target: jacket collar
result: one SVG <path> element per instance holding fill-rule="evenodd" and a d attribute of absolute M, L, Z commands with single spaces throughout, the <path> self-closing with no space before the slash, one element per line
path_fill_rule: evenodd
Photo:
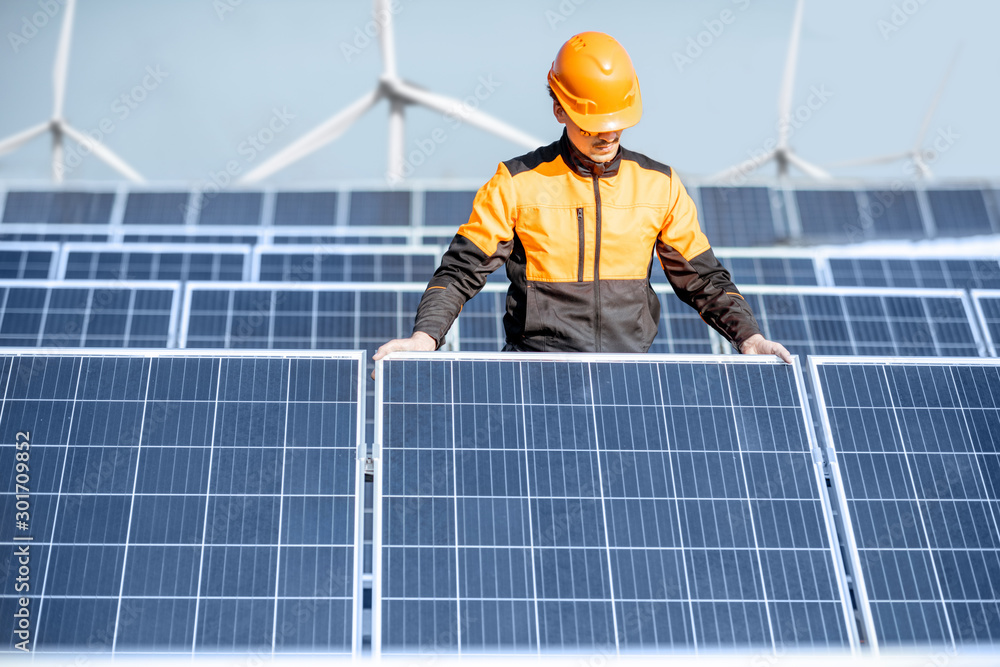
<path fill-rule="evenodd" d="M 591 160 L 577 149 L 568 138 L 567 132 L 564 127 L 563 133 L 559 141 L 560 153 L 565 163 L 579 175 L 586 178 L 590 178 L 594 176 L 603 177 L 611 177 L 617 174 L 620 164 L 622 153 L 621 145 L 613 159 L 605 163 L 598 163 Z"/>

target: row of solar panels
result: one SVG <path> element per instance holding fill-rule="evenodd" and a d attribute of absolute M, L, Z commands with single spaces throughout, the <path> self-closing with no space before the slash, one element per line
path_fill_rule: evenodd
<path fill-rule="evenodd" d="M 0 251 L 0 279 L 99 280 L 120 280 L 352 282 L 428 282 L 440 258 L 441 248 L 382 246 L 196 246 L 177 244 L 155 244 L 49 243 L 27 242 L 5 244 Z M 719 248 L 714 251 L 730 271 L 736 285 L 849 286 L 975 289 L 1000 289 L 1000 261 L 995 257 L 849 257 L 842 251 L 746 250 Z M 650 278 L 656 283 L 666 283 L 665 275 L 654 263 Z M 502 269 L 490 278 L 497 282 L 505 280 Z"/>
<path fill-rule="evenodd" d="M 33 584 L 27 606 L 7 586 L 0 593 L 0 623 L 9 628 L 4 647 L 13 652 L 24 617 L 34 650 L 133 653 L 361 653 L 367 626 L 373 654 L 536 653 L 593 654 L 816 651 L 915 647 L 948 655 L 1000 644 L 1000 504 L 1000 367 L 996 360 L 810 359 L 809 372 L 765 358 L 566 355 L 411 355 L 384 360 L 378 371 L 373 486 L 362 484 L 365 362 L 360 352 L 316 355 L 64 354 L 23 352 L 0 357 L 1 427 L 13 435 L 0 448 L 6 484 L 0 492 L 5 516 L 15 516 L 17 463 L 30 460 L 30 520 L 0 523 L 3 548 L 31 549 L 21 575 Z M 373 507 L 373 558 L 362 558 L 364 507 Z M 366 576 L 373 582 L 370 627 L 362 613 Z M 816 396 L 821 433 L 815 434 L 806 383 Z"/>
<path fill-rule="evenodd" d="M 253 349 L 358 349 L 371 353 L 386 340 L 410 335 L 423 284 L 222 283 L 124 282 L 0 280 L 0 347 L 135 347 Z M 997 356 L 1000 336 L 1000 290 L 956 290 L 750 286 L 743 291 L 766 337 L 783 342 L 793 354 L 936 356 Z M 449 349 L 465 351 L 499 351 L 504 345 L 505 290 L 503 285 L 489 285 L 464 307 L 448 336 Z M 676 298 L 668 286 L 657 285 L 662 309 L 658 333 L 651 352 L 690 353 L 724 352 L 727 348 L 694 311 Z"/>
<path fill-rule="evenodd" d="M 279 192 L 269 191 L 198 192 L 194 191 L 47 191 L 20 189 L 0 190 L 0 240 L 184 241 L 188 238 L 220 242 L 300 242 L 288 230 L 314 235 L 316 242 L 441 242 L 468 219 L 475 191 L 433 190 Z M 910 239 L 1000 233 L 1000 189 L 974 186 L 959 188 L 815 189 L 701 186 L 688 189 L 698 206 L 703 227 L 712 242 L 722 246 L 768 246 L 786 240 L 810 242 L 853 242 L 875 239 Z"/>

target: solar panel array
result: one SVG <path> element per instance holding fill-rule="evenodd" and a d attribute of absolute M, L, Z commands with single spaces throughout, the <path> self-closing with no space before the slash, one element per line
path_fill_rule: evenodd
<path fill-rule="evenodd" d="M 98 355 L 24 354 L 0 356 L 1 426 L 12 438 L 0 451 L 4 464 L 2 501 L 4 520 L 0 535 L 5 550 L 28 549 L 24 569 L 31 593 L 27 612 L 31 648 L 46 652 L 190 653 L 350 653 L 359 651 L 358 506 L 362 472 L 358 458 L 362 354 L 349 352 L 309 356 L 214 356 L 130 354 L 119 351 Z M 6 628 L 18 628 L 14 612 L 24 607 L 11 585 L 0 593 L 0 610 Z M 5 648 L 14 651 L 18 636 L 6 631 Z M 15 510 L 24 512 L 19 523 L 13 521 Z M 20 475 L 14 462 L 26 462 Z"/>
<path fill-rule="evenodd" d="M 0 356 L 1 422 L 13 434 L 29 418 L 45 423 L 32 458 L 47 479 L 33 505 L 48 537 L 36 543 L 42 589 L 33 618 L 38 649 L 135 652 L 314 653 L 618 653 L 811 650 L 996 644 L 999 534 L 983 512 L 1000 512 L 992 487 L 1000 477 L 990 449 L 1000 429 L 996 408 L 968 397 L 999 395 L 995 365 L 966 358 L 1000 353 L 1000 266 L 995 257 L 873 254 L 774 245 L 993 234 L 1000 230 L 998 192 L 979 188 L 854 189 L 690 186 L 716 253 L 753 308 L 764 333 L 799 355 L 846 355 L 801 378 L 797 367 L 741 357 L 587 358 L 476 356 L 503 348 L 507 279 L 502 269 L 467 303 L 445 344 L 460 355 L 386 362 L 378 412 L 374 383 L 343 378 L 369 375 L 376 346 L 410 333 L 417 303 L 455 229 L 467 219 L 474 189 L 190 192 L 182 188 L 80 191 L 0 190 L 0 346 L 61 349 Z M 733 355 L 734 349 L 677 299 L 653 257 L 650 276 L 662 307 L 653 353 Z M 805 396 L 838 396 L 878 367 L 892 382 L 872 405 L 821 403 L 820 422 L 836 412 L 840 428 L 816 435 Z M 922 516 L 925 541 L 880 543 L 897 524 Z M 953 357 L 955 363 L 929 360 L 846 363 L 858 357 Z M 912 397 L 947 394 L 946 378 L 959 378 L 957 394 L 932 405 Z M 942 478 L 960 479 L 967 496 L 940 497 Z M 17 598 L 0 590 L 0 617 L 13 618 Z M 937 442 L 963 424 L 967 437 L 934 451 Z M 909 468 L 887 462 L 899 439 Z M 889 412 L 918 420 L 883 429 Z M 979 547 L 954 537 L 973 526 Z M 0 448 L 14 471 L 14 442 Z M 362 485 L 366 454 L 376 476 Z M 189 349 L 131 353 L 128 347 Z M 116 347 L 116 352 L 69 351 L 85 347 Z M 13 549 L 9 525 L 0 542 Z"/>

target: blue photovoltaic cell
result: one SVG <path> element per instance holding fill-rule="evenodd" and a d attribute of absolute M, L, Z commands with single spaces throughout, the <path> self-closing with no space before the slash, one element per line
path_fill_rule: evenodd
<path fill-rule="evenodd" d="M 751 246 L 772 245 L 777 238 L 776 227 L 771 201 L 771 192 L 765 187 L 699 187 L 701 203 L 701 220 L 703 231 L 714 246 L 746 247 Z"/>
<path fill-rule="evenodd" d="M 979 289 L 1000 289 L 1000 262 L 994 258 L 913 259 L 909 258 L 862 258 L 832 257 L 827 260 L 835 286 Z"/>
<path fill-rule="evenodd" d="M 54 242 L 58 243 L 67 242 L 105 242 L 109 239 L 108 235 L 98 234 L 80 234 L 58 233 L 35 234 L 33 233 L 6 233 L 0 235 L 0 242 Z"/>
<path fill-rule="evenodd" d="M 443 227 L 455 229 L 468 222 L 472 209 L 475 191 L 429 191 L 424 193 L 423 227 Z M 446 242 L 450 242 L 450 237 Z"/>
<path fill-rule="evenodd" d="M 856 241 L 863 237 L 858 224 L 861 220 L 856 193 L 851 190 L 796 190 L 795 194 L 803 237 L 818 239 L 851 240 Z"/>
<path fill-rule="evenodd" d="M 51 250 L 5 249 L 0 251 L 0 279 L 45 279 L 49 277 L 53 254 Z"/>
<path fill-rule="evenodd" d="M 945 292 L 938 297 L 925 292 L 909 296 L 901 289 L 891 293 L 840 293 L 831 291 L 771 292 L 756 288 L 743 293 L 767 339 L 781 342 L 793 354 L 872 355 L 907 356 L 979 356 L 981 352 L 965 303 L 959 294 Z"/>
<path fill-rule="evenodd" d="M 350 195 L 350 203 L 348 224 L 352 226 L 407 226 L 411 225 L 410 212 L 411 191 L 352 191 Z"/>
<path fill-rule="evenodd" d="M 672 293 L 659 293 L 661 309 L 658 332 L 648 352 L 658 353 L 713 353 L 713 332 L 694 310 L 682 302 Z M 502 319 L 506 311 L 506 292 L 488 291 L 483 290 L 466 303 L 458 319 L 458 349 L 465 352 L 474 351 L 496 352 L 501 350 L 507 341 Z"/>
<path fill-rule="evenodd" d="M 995 362 L 942 364 L 879 361 L 834 363 L 830 360 L 814 360 L 818 392 L 825 407 L 829 438 L 857 549 L 856 567 L 862 575 L 874 638 L 883 647 L 946 645 L 953 651 L 973 645 L 1000 644 L 1000 390 L 1000 370 Z"/>
<path fill-rule="evenodd" d="M 974 293 L 973 297 L 978 305 L 980 322 L 990 341 L 993 356 L 1000 356 L 1000 291 L 992 291 L 994 292 Z"/>
<path fill-rule="evenodd" d="M 91 286 L 84 283 L 54 287 L 52 283 L 31 284 L 24 281 L 10 281 L 0 285 L 0 347 L 147 347 L 151 348 L 166 347 L 172 342 L 171 316 L 177 286 L 124 287 L 112 284 L 98 284 Z"/>
<path fill-rule="evenodd" d="M 215 225 L 230 226 L 237 225 L 245 227 L 255 227 L 261 224 L 262 193 L 256 192 L 226 192 L 216 193 L 206 192 L 201 194 L 199 205 L 198 225 L 203 226 Z"/>
<path fill-rule="evenodd" d="M 184 225 L 190 204 L 190 194 L 185 192 L 129 192 L 122 223 L 128 225 Z"/>
<path fill-rule="evenodd" d="M 68 252 L 64 279 L 174 280 L 190 280 L 237 281 L 243 279 L 246 253 L 230 253 L 183 251 L 118 251 L 75 250 Z"/>
<path fill-rule="evenodd" d="M 387 359 L 382 365 L 375 532 L 380 560 L 375 569 L 373 646 L 384 653 L 451 653 L 542 652 L 623 653 L 733 649 L 772 652 L 797 647 L 846 647 L 852 643 L 839 565 L 834 556 L 820 474 L 814 462 L 794 366 L 638 357 L 614 361 L 534 361 L 530 355 L 502 355 L 496 359 Z"/>
<path fill-rule="evenodd" d="M 336 224 L 338 192 L 279 192 L 276 196 L 273 224 L 277 226 L 331 226 Z"/>
<path fill-rule="evenodd" d="M 927 195 L 933 214 L 938 235 L 943 236 L 974 234 L 988 234 L 994 231 L 990 221 L 984 198 L 984 191 L 977 189 L 971 190 L 928 190 Z"/>
<path fill-rule="evenodd" d="M 2 356 L 4 401 L 0 427 L 11 434 L 0 447 L 3 479 L 0 507 L 12 519 L 0 525 L 0 544 L 11 554 L 19 536 L 30 535 L 31 649 L 42 652 L 129 653 L 252 653 L 291 652 L 350 653 L 356 644 L 355 502 L 357 481 L 359 356 L 333 358 L 62 356 Z M 26 531 L 14 527 L 15 431 L 30 430 L 30 520 Z M 0 592 L 0 623 L 5 629 L 2 651 L 14 651 L 17 597 L 11 584 Z"/>
<path fill-rule="evenodd" d="M 432 276 L 438 262 L 437 252 L 421 253 L 338 253 L 327 247 L 310 253 L 286 253 L 275 251 L 260 252 L 260 281 L 353 282 L 405 282 L 426 283 Z"/>
<path fill-rule="evenodd" d="M 3 223 L 100 224 L 109 223 L 115 193 L 69 192 L 12 191 L 7 194 L 3 219 Z"/>
<path fill-rule="evenodd" d="M 926 233 L 916 195 L 913 191 L 901 190 L 891 191 L 867 190 L 868 203 L 865 212 L 870 220 L 872 228 L 872 235 L 876 238 L 923 238 Z"/>

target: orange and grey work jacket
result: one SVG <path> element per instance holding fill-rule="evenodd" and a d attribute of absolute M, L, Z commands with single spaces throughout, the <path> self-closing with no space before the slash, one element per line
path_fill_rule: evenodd
<path fill-rule="evenodd" d="M 603 164 L 591 162 L 574 148 L 565 133 L 559 141 L 500 164 L 494 176 L 477 192 L 469 222 L 460 227 L 418 306 L 414 330 L 427 333 L 440 344 L 465 303 L 481 289 L 490 273 L 505 264 L 510 283 L 505 317 L 506 349 L 531 351 L 646 352 L 657 334 L 661 304 L 648 282 L 654 250 L 676 294 L 736 347 L 760 331 L 751 311 L 713 252 L 699 225 L 694 203 L 671 168 L 623 147 L 612 161 Z"/>

